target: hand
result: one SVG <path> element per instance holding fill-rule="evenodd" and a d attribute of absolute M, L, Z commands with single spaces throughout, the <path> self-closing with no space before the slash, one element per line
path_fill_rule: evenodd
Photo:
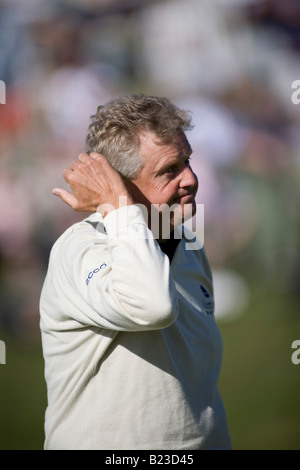
<path fill-rule="evenodd" d="M 91 212 L 100 211 L 104 217 L 110 212 L 122 206 L 133 204 L 133 201 L 120 174 L 114 169 L 103 155 L 97 153 L 93 153 L 89 156 L 88 154 L 80 154 L 78 160 L 72 162 L 70 169 L 65 169 L 62 176 L 72 189 L 73 194 L 64 189 L 58 188 L 54 188 L 52 192 L 59 197 L 76 211 L 85 212 Z"/>

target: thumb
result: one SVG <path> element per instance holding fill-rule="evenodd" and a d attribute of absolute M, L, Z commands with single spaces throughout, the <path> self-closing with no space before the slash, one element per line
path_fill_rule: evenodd
<path fill-rule="evenodd" d="M 77 200 L 74 195 L 67 191 L 67 190 L 59 188 L 55 188 L 52 190 L 52 194 L 53 194 L 60 197 L 62 200 L 64 202 L 70 206 L 74 209 L 76 208 L 77 204 Z"/>

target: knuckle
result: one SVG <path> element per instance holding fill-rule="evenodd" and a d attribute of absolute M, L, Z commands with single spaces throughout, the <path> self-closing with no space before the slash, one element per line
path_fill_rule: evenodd
<path fill-rule="evenodd" d="M 91 152 L 90 157 L 94 159 L 98 159 L 102 157 L 103 156 L 99 153 L 97 152 Z"/>
<path fill-rule="evenodd" d="M 69 181 L 73 182 L 74 180 L 75 182 L 75 174 L 73 171 L 71 172 L 67 175 Z"/>
<path fill-rule="evenodd" d="M 67 168 L 65 171 L 64 169 L 63 175 L 64 179 L 68 182 L 70 181 L 70 172 Z"/>
<path fill-rule="evenodd" d="M 85 162 L 86 165 L 90 167 L 94 165 L 94 159 L 92 158 L 88 158 Z"/>

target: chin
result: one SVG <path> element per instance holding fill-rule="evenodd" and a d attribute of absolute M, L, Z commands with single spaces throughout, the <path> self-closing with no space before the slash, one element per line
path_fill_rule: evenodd
<path fill-rule="evenodd" d="M 173 228 L 177 227 L 177 226 L 181 225 L 194 216 L 196 212 L 196 202 L 192 202 L 178 207 L 174 212 L 172 223 Z"/>

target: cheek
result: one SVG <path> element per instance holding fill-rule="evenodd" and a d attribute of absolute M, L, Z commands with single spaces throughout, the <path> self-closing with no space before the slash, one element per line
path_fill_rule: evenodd
<path fill-rule="evenodd" d="M 150 195 L 152 203 L 167 203 L 172 200 L 172 199 L 176 193 L 177 184 L 172 184 L 168 181 L 163 180 L 159 180 L 161 181 L 156 181 L 150 186 L 148 194 Z"/>
<path fill-rule="evenodd" d="M 199 181 L 197 176 L 193 171 L 194 180 L 195 178 L 194 190 L 195 194 L 197 193 L 199 186 Z"/>

